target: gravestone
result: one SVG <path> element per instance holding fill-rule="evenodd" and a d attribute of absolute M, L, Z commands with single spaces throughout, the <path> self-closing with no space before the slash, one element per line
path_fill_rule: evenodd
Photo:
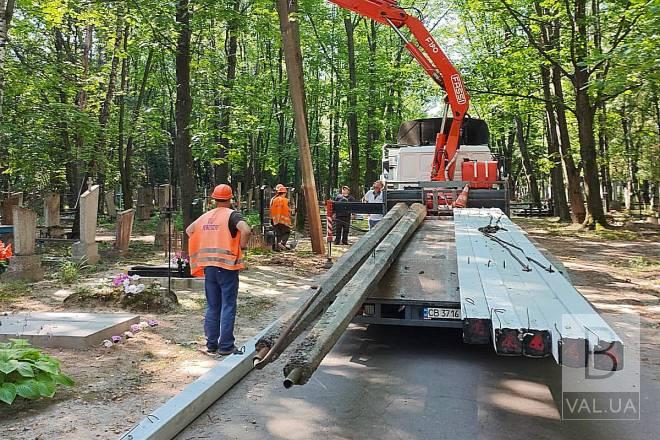
<path fill-rule="evenodd" d="M 7 316 L 0 315 L 0 341 L 5 341 L 17 337 L 28 340 L 33 346 L 47 348 L 57 348 L 86 349 L 100 345 L 104 339 L 109 339 L 114 335 L 119 335 L 123 332 L 129 330 L 132 324 L 140 323 L 140 316 L 126 313 L 71 313 L 53 312 L 37 313 L 31 312 L 29 313 L 13 313 Z"/>
<path fill-rule="evenodd" d="M 134 219 L 135 209 L 130 209 L 118 213 L 116 229 L 116 240 L 114 246 L 121 256 L 128 252 Z"/>
<path fill-rule="evenodd" d="M 161 216 L 157 225 L 157 229 L 155 235 L 154 244 L 154 248 L 160 250 L 167 249 L 168 245 L 167 241 L 169 236 L 168 231 L 169 224 L 167 219 L 165 216 Z"/>
<path fill-rule="evenodd" d="M 158 204 L 158 211 L 162 212 L 172 207 L 172 186 L 168 184 L 164 184 L 157 187 L 156 199 Z"/>
<path fill-rule="evenodd" d="M 41 266 L 41 257 L 35 254 L 35 246 L 37 219 L 37 214 L 32 210 L 18 206 L 14 206 L 12 211 L 13 213 L 14 235 L 13 249 L 14 256 L 10 258 L 8 267 L 6 272 L 2 275 L 2 279 L 20 279 L 32 281 L 37 281 L 43 279 L 43 270 Z"/>
<path fill-rule="evenodd" d="M 81 260 L 85 259 L 89 264 L 96 264 L 100 259 L 98 252 L 98 245 L 95 240 L 97 224 L 97 216 L 99 197 L 99 186 L 94 184 L 91 188 L 81 195 L 79 204 L 80 214 L 80 241 L 74 243 L 72 247 L 72 257 L 76 260 Z"/>
<path fill-rule="evenodd" d="M 64 229 L 60 223 L 60 194 L 53 192 L 46 195 L 44 199 L 44 224 L 47 229 L 47 236 L 51 238 L 62 238 L 64 235 Z"/>
<path fill-rule="evenodd" d="M 2 207 L 1 212 L 2 216 L 2 220 L 1 224 L 9 225 L 13 225 L 13 212 L 12 210 L 13 206 L 21 206 L 23 203 L 23 192 L 16 192 L 14 193 L 10 193 L 2 202 Z"/>
<path fill-rule="evenodd" d="M 153 189 L 146 187 L 138 187 L 137 206 L 137 219 L 141 221 L 150 220 L 153 209 Z"/>
<path fill-rule="evenodd" d="M 104 196 L 107 213 L 107 214 L 110 218 L 114 218 L 117 217 L 117 209 L 115 203 L 115 195 L 113 191 L 107 191 Z"/>

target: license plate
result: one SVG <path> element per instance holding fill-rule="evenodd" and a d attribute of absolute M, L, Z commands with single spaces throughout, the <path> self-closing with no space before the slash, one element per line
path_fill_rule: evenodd
<path fill-rule="evenodd" d="M 461 313 L 460 309 L 446 308 L 437 308 L 427 307 L 423 309 L 423 318 L 427 320 L 440 319 L 461 319 Z"/>

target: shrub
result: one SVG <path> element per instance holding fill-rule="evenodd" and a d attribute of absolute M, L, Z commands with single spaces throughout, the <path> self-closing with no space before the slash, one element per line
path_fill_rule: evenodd
<path fill-rule="evenodd" d="M 81 271 L 85 268 L 86 264 L 84 261 L 79 262 L 71 261 L 65 261 L 60 267 L 58 273 L 58 277 L 61 282 L 65 284 L 71 284 L 78 280 L 80 276 Z"/>
<path fill-rule="evenodd" d="M 0 343 L 0 401 L 11 405 L 17 396 L 32 400 L 38 399 L 42 397 L 53 397 L 57 385 L 74 386 L 74 381 L 61 372 L 59 361 L 55 358 L 51 357 L 32 347 L 27 341 L 19 339 L 12 339 L 7 343 Z"/>

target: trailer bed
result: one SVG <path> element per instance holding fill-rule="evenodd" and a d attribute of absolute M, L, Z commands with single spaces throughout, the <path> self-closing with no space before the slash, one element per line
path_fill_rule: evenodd
<path fill-rule="evenodd" d="M 452 327 L 461 327 L 459 285 L 458 280 L 453 217 L 427 217 L 366 301 L 363 307 L 363 313 L 355 318 L 353 322 L 399 325 Z M 428 318 L 428 308 L 439 309 L 441 314 L 446 312 L 454 316 L 450 318 Z"/>

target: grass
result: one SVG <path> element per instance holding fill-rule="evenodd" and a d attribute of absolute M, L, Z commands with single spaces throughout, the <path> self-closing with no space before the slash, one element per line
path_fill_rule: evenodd
<path fill-rule="evenodd" d="M 658 260 L 647 258 L 643 256 L 638 256 L 631 258 L 628 262 L 628 267 L 639 270 L 655 270 L 660 268 L 660 261 Z"/>
<path fill-rule="evenodd" d="M 24 296 L 29 290 L 29 286 L 27 282 L 22 280 L 15 280 L 11 281 L 7 281 L 0 284 L 0 303 L 8 303 L 17 301 L 19 296 Z"/>
<path fill-rule="evenodd" d="M 237 315 L 243 317 L 250 319 L 255 319 L 261 316 L 263 312 L 275 306 L 276 302 L 269 298 L 260 296 L 242 295 L 244 296 L 239 295 L 239 303 L 237 309 Z"/>

